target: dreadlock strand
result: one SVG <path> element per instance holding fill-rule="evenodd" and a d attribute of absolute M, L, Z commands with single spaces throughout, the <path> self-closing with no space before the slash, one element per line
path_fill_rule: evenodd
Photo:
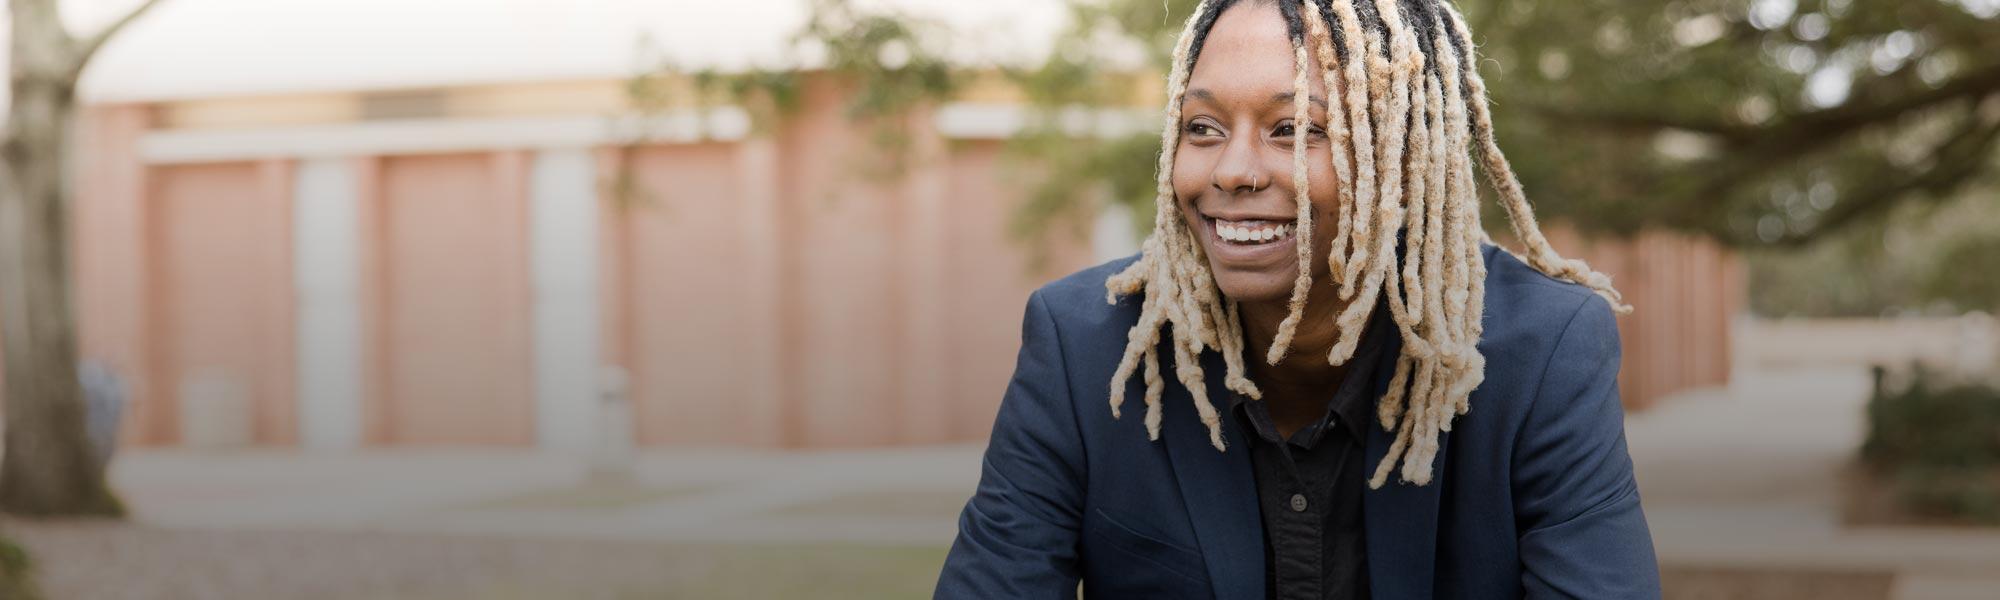
<path fill-rule="evenodd" d="M 1360 265 L 1364 278 L 1360 293 L 1338 317 L 1340 337 L 1329 354 L 1329 362 L 1338 366 L 1351 358 L 1382 287 L 1382 280 L 1393 267 L 1395 232 L 1401 228 L 1405 202 L 1402 178 L 1405 140 L 1404 134 L 1410 102 L 1409 91 L 1411 74 L 1421 71 L 1424 61 L 1392 0 L 1376 0 L 1376 9 L 1385 29 L 1378 43 L 1387 44 L 1389 56 L 1385 58 L 1376 53 L 1370 53 L 1369 60 L 1374 75 L 1370 85 L 1375 121 L 1386 128 L 1375 149 L 1383 169 L 1379 199 L 1371 219 L 1363 219 L 1356 236 L 1373 241 L 1373 255 L 1349 264 L 1350 270 Z M 1371 238 L 1367 226 L 1372 219 L 1376 230 Z"/>
<path fill-rule="evenodd" d="M 1160 371 L 1157 344 L 1146 347 L 1144 354 L 1144 371 L 1145 385 L 1144 400 L 1146 408 L 1144 423 L 1150 441 L 1158 441 L 1160 433 L 1162 420 L 1162 407 L 1161 399 L 1166 385 L 1160 375 Z"/>
<path fill-rule="evenodd" d="M 1369 109 L 1368 63 L 1376 53 L 1374 37 L 1365 31 L 1354 2 L 1346 0 L 1330 1 L 1342 32 L 1347 58 L 1342 68 L 1345 87 L 1344 97 L 1348 110 L 1349 142 L 1354 165 L 1352 194 L 1343 198 L 1343 214 L 1348 218 L 1337 231 L 1334 248 L 1346 248 L 1351 239 L 1354 248 L 1341 256 L 1337 265 L 1329 264 L 1341 270 L 1339 296 L 1344 299 L 1352 298 L 1358 283 L 1356 271 L 1367 258 L 1366 229 L 1374 202 L 1375 175 L 1373 129 Z"/>
<path fill-rule="evenodd" d="M 1426 119 L 1430 137 L 1428 150 L 1430 166 L 1426 173 L 1426 187 L 1429 194 L 1422 219 L 1423 226 L 1412 235 L 1417 241 L 1409 250 L 1414 259 L 1424 292 L 1423 312 L 1432 329 L 1442 331 L 1445 325 L 1440 294 L 1444 284 L 1441 264 L 1444 211 L 1452 200 L 1454 190 L 1447 185 L 1447 172 L 1452 162 L 1452 136 L 1446 125 L 1444 106 L 1448 100 L 1446 89 L 1441 80 L 1445 75 L 1441 67 L 1426 83 L 1429 93 Z"/>
<path fill-rule="evenodd" d="M 1402 457 L 1405 451 L 1411 444 L 1415 419 L 1411 418 L 1408 410 L 1402 410 L 1396 417 L 1396 422 L 1393 427 L 1395 435 L 1381 462 L 1376 467 L 1374 474 L 1370 478 L 1369 483 L 1370 489 L 1380 489 L 1386 482 L 1387 477 Z M 1407 404 L 1415 405 L 1428 393 L 1428 371 L 1435 366 L 1423 363 L 1412 376 L 1414 385 Z"/>
<path fill-rule="evenodd" d="M 1398 326 L 1407 346 L 1406 352 L 1416 356 L 1429 356 L 1433 351 L 1426 335 L 1428 328 L 1422 327 L 1423 303 L 1422 287 L 1416 276 L 1417 250 L 1423 240 L 1420 234 L 1412 240 L 1405 234 L 1405 255 L 1402 260 L 1401 278 L 1396 276 L 1395 262 L 1390 264 L 1390 275 L 1384 279 L 1390 287 L 1386 298 L 1394 320 Z M 1421 231 L 1429 194 L 1426 174 L 1429 170 L 1428 131 L 1425 120 L 1420 116 L 1412 116 L 1408 140 L 1411 152 L 1404 177 L 1409 184 L 1405 212 L 1407 231 Z M 1411 106 L 1427 105 L 1421 85 L 1412 89 Z"/>
<path fill-rule="evenodd" d="M 1608 301 L 1617 314 L 1629 314 L 1632 308 L 1622 302 L 1622 296 L 1611 284 L 1609 277 L 1590 268 L 1584 261 L 1562 257 L 1553 248 L 1541 231 L 1516 175 L 1498 146 L 1493 130 L 1484 82 L 1475 69 L 1468 69 L 1466 75 L 1467 88 L 1473 100 L 1468 102 L 1474 131 L 1489 183 L 1495 189 L 1508 216 L 1515 235 L 1526 248 L 1530 265 L 1548 275 L 1586 286 Z M 1470 50 L 1473 45 L 1467 28 L 1457 11 L 1446 7 L 1452 27 L 1461 44 Z"/>
<path fill-rule="evenodd" d="M 1127 349 L 1115 370 L 1110 382 L 1109 399 L 1111 411 L 1114 419 L 1121 418 L 1121 407 L 1125 400 L 1125 386 L 1138 365 L 1140 353 L 1149 352 L 1157 344 L 1159 337 L 1159 313 L 1155 310 L 1159 299 L 1155 296 L 1148 296 L 1142 303 L 1140 320 L 1128 333 Z"/>
<path fill-rule="evenodd" d="M 1384 430 L 1393 431 L 1407 396 L 1408 389 L 1416 360 L 1406 355 L 1395 357 L 1395 365 L 1393 374 L 1383 396 L 1378 402 L 1376 408 L 1377 421 Z"/>
<path fill-rule="evenodd" d="M 1398 416 L 1399 422 L 1391 448 L 1377 467 L 1376 481 L 1380 481 L 1400 463 L 1406 464 L 1401 479 L 1409 482 L 1409 459 L 1419 443 L 1419 427 L 1429 404 L 1434 401 L 1436 390 L 1435 382 L 1439 366 L 1436 361 L 1416 361 L 1408 400 Z M 1381 483 L 1371 482 L 1372 486 L 1379 487 Z"/>
<path fill-rule="evenodd" d="M 1364 62 L 1368 73 L 1366 87 L 1371 128 L 1376 135 L 1360 150 L 1372 156 L 1368 185 L 1371 196 L 1357 203 L 1354 234 L 1358 247 L 1348 264 L 1341 296 L 1352 300 L 1355 292 L 1375 287 L 1380 283 L 1374 275 L 1381 267 L 1379 244 L 1375 242 L 1378 229 L 1390 229 L 1384 212 L 1387 207 L 1400 204 L 1400 151 L 1391 148 L 1400 148 L 1400 117 L 1393 114 L 1401 89 L 1407 87 L 1407 80 L 1399 77 L 1399 71 L 1408 59 L 1409 48 L 1405 42 L 1398 11 L 1391 5 L 1384 11 L 1383 0 L 1354 3 L 1361 17 L 1373 21 L 1373 35 L 1369 36 Z M 1371 300 L 1356 302 L 1373 309 Z M 1342 322 L 1352 322 L 1354 318 L 1343 315 Z"/>
<path fill-rule="evenodd" d="M 1469 411 L 1469 395 L 1484 380 L 1485 357 L 1476 351 L 1466 353 L 1464 373 L 1449 391 L 1450 407 L 1451 414 L 1462 415 Z M 1450 432 L 1450 415 L 1442 417 L 1442 430 Z"/>
<path fill-rule="evenodd" d="M 1435 222 L 1446 197 L 1441 176 L 1443 165 L 1449 160 L 1442 152 L 1445 134 L 1436 116 L 1441 112 L 1441 89 L 1437 84 L 1434 70 L 1421 78 L 1421 103 L 1413 112 L 1412 150 L 1421 162 L 1421 168 L 1413 168 L 1412 182 L 1420 191 L 1413 192 L 1413 204 L 1407 211 L 1403 265 L 1404 288 L 1410 290 L 1409 309 L 1412 326 L 1423 326 L 1426 330 L 1435 328 L 1435 321 L 1426 326 L 1429 293 L 1434 287 L 1425 277 L 1425 253 L 1429 245 L 1429 230 Z"/>
<path fill-rule="evenodd" d="M 1228 301 L 1227 315 L 1224 325 L 1226 330 L 1220 333 L 1225 343 L 1222 353 L 1226 364 L 1225 387 L 1250 399 L 1261 399 L 1261 392 L 1253 382 L 1247 378 L 1245 364 L 1243 357 L 1243 338 L 1238 305 L 1235 301 Z"/>
<path fill-rule="evenodd" d="M 1438 75 L 1442 92 L 1447 143 L 1451 159 L 1442 172 L 1453 192 L 1446 218 L 1451 222 L 1448 256 L 1440 257 L 1441 271 L 1446 272 L 1444 328 L 1451 340 L 1451 351 L 1443 355 L 1449 371 L 1438 402 L 1429 415 L 1437 431 L 1450 431 L 1453 417 L 1468 410 L 1470 393 L 1484 378 L 1484 360 L 1476 348 L 1480 337 L 1480 303 L 1483 298 L 1485 271 L 1480 245 L 1486 237 L 1480 222 L 1478 190 L 1471 177 L 1469 126 L 1461 75 L 1469 70 L 1469 57 L 1461 55 L 1464 46 L 1447 39 L 1443 13 L 1437 15 L 1439 21 L 1433 29 L 1433 45 L 1441 51 Z M 1432 460 L 1433 450 L 1414 457 L 1427 462 Z"/>
<path fill-rule="evenodd" d="M 1294 37 L 1294 64 L 1295 68 L 1293 101 L 1294 107 L 1293 134 L 1293 183 L 1295 191 L 1295 209 L 1294 246 L 1296 250 L 1298 272 L 1288 304 L 1288 313 L 1279 325 L 1266 359 L 1269 364 L 1277 365 L 1288 351 L 1303 313 L 1312 282 L 1312 206 L 1307 165 L 1309 133 L 1313 126 L 1310 117 L 1310 104 L 1307 49 L 1302 37 Z M 1314 12 L 1318 10 L 1307 1 L 1302 12 Z"/>
<path fill-rule="evenodd" d="M 1226 446 L 1223 439 L 1219 413 L 1208 397 L 1203 373 L 1198 361 L 1200 348 L 1184 340 L 1175 344 L 1175 365 L 1176 375 L 1189 392 L 1195 405 L 1200 421 L 1207 428 L 1211 445 L 1219 451 L 1226 451 Z"/>
<path fill-rule="evenodd" d="M 1432 292 L 1438 307 L 1439 326 L 1445 333 L 1451 348 L 1443 355 L 1456 365 L 1468 341 L 1463 335 L 1464 292 L 1471 284 L 1463 265 L 1454 263 L 1464 256 L 1465 236 L 1473 227 L 1467 217 L 1476 217 L 1479 211 L 1478 190 L 1471 177 L 1469 129 L 1462 87 L 1460 58 L 1455 52 L 1443 52 L 1439 58 L 1442 83 L 1444 127 L 1443 132 L 1449 152 L 1442 175 L 1448 192 L 1442 216 L 1443 225 L 1432 242 L 1442 245 L 1428 258 L 1441 277 L 1439 286 Z"/>
<path fill-rule="evenodd" d="M 1427 339 L 1422 335 L 1423 329 L 1410 323 L 1412 314 L 1419 314 L 1407 309 L 1402 299 L 1409 292 L 1405 290 L 1400 279 L 1395 277 L 1387 277 L 1384 282 L 1388 287 L 1385 300 L 1391 313 L 1391 320 L 1404 340 L 1404 354 L 1417 357 L 1426 357 L 1431 355 L 1433 351 Z"/>
<path fill-rule="evenodd" d="M 1380 38 L 1389 35 L 1384 32 L 1376 32 L 1365 39 L 1365 52 L 1355 62 L 1363 64 L 1366 70 L 1363 86 L 1364 118 L 1368 123 L 1368 139 L 1355 139 L 1356 154 L 1367 158 L 1367 165 L 1357 177 L 1357 196 L 1350 226 L 1353 247 L 1345 265 L 1340 296 L 1344 300 L 1353 300 L 1366 286 L 1366 275 L 1376 269 L 1374 232 L 1380 219 L 1379 208 L 1382 203 L 1397 201 L 1383 198 L 1383 180 L 1387 178 L 1385 171 L 1394 169 L 1381 153 L 1382 140 L 1388 137 L 1387 124 L 1385 117 L 1387 89 L 1391 79 L 1387 60 L 1382 57 L 1389 44 Z"/>
<path fill-rule="evenodd" d="M 1351 219 L 1353 191 L 1353 170 L 1348 145 L 1340 143 L 1350 137 L 1347 113 L 1333 96 L 1341 93 L 1340 61 L 1337 54 L 1333 31 L 1327 24 L 1333 17 L 1331 4 L 1342 0 L 1328 0 L 1323 4 L 1316 0 L 1305 0 L 1309 8 L 1303 15 L 1311 42 L 1316 52 L 1322 71 L 1323 84 L 1330 97 L 1326 108 L 1329 124 L 1329 148 L 1336 181 L 1338 216 L 1335 222 L 1342 231 L 1336 234 L 1328 254 L 1330 276 L 1336 284 L 1341 283 L 1348 239 L 1343 230 Z"/>
<path fill-rule="evenodd" d="M 1171 224 L 1178 219 L 1173 218 L 1170 174 L 1179 128 L 1179 102 L 1185 92 L 1187 69 L 1183 64 L 1192 41 L 1189 34 L 1202 11 L 1198 10 L 1191 17 L 1174 51 L 1175 66 L 1169 74 L 1168 120 L 1162 131 L 1163 140 L 1156 192 L 1155 233 L 1147 239 L 1141 258 L 1107 281 L 1108 302 L 1116 303 L 1118 296 L 1145 293 L 1139 320 L 1128 334 L 1128 345 L 1111 382 L 1110 402 L 1114 418 L 1119 417 L 1127 383 L 1136 361 L 1144 364 L 1146 414 L 1145 421 L 1149 439 L 1158 440 L 1161 417 L 1160 397 L 1164 390 L 1164 383 L 1159 376 L 1157 345 L 1166 322 L 1185 322 L 1186 317 L 1178 309 L 1178 290 L 1172 272 L 1177 256 Z"/>
<path fill-rule="evenodd" d="M 1177 324 L 1190 329 L 1203 347 L 1221 349 L 1222 345 L 1217 333 L 1222 320 L 1220 295 L 1214 284 L 1212 276 L 1205 269 L 1206 257 L 1199 243 L 1194 240 L 1194 233 L 1177 217 L 1169 226 L 1168 237 L 1173 249 L 1169 254 L 1177 258 L 1170 261 L 1172 278 L 1179 293 L 1176 312 L 1184 317 Z"/>

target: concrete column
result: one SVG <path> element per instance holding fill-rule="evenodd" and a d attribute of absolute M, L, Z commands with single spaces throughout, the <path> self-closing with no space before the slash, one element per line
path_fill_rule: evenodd
<path fill-rule="evenodd" d="M 744 334 L 747 345 L 743 368 L 747 375 L 746 394 L 751 414 L 748 443 L 760 446 L 779 446 L 785 442 L 783 367 L 784 337 L 781 297 L 786 291 L 782 275 L 784 246 L 787 242 L 781 234 L 780 181 L 782 177 L 778 144 L 772 137 L 759 135 L 748 138 L 736 144 L 736 158 L 742 181 L 740 226 L 747 267 L 740 282 L 743 298 L 748 303 Z"/>
<path fill-rule="evenodd" d="M 599 215 L 596 188 L 597 167 L 594 155 L 584 148 L 540 151 L 533 160 L 530 188 L 530 238 L 534 301 L 533 305 L 537 443 L 544 448 L 568 451 L 588 451 L 595 436 L 600 348 L 598 282 Z"/>
<path fill-rule="evenodd" d="M 1123 204 L 1108 201 L 1094 219 L 1091 238 L 1092 257 L 1095 262 L 1105 262 L 1131 255 L 1139 250 L 1140 242 L 1131 221 L 1131 211 Z"/>
<path fill-rule="evenodd" d="M 900 314 L 896 316 L 899 339 L 894 341 L 903 368 L 898 371 L 900 403 L 896 411 L 898 431 L 889 432 L 892 438 L 880 441 L 904 443 L 936 443 L 949 440 L 954 406 L 951 390 L 948 281 L 953 249 L 949 228 L 951 190 L 949 153 L 945 138 L 935 128 L 936 118 L 924 111 L 911 116 L 912 151 L 900 191 L 904 203 L 896 208 L 898 223 L 897 279 L 902 283 Z"/>
<path fill-rule="evenodd" d="M 294 182 L 293 240 L 296 295 L 297 390 L 300 440 L 304 448 L 315 450 L 353 449 L 362 443 L 362 327 L 358 288 L 359 228 L 357 208 L 358 190 L 354 161 L 346 159 L 313 159 L 300 162 Z"/>

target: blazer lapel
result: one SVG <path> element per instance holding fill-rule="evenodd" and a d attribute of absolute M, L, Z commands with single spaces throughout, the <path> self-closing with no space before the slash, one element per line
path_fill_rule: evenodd
<path fill-rule="evenodd" d="M 1254 477 L 1246 438 L 1225 411 L 1223 430 L 1227 451 L 1218 451 L 1209 444 L 1208 433 L 1196 415 L 1188 391 L 1177 385 L 1169 385 L 1163 398 L 1162 433 L 1172 467 L 1187 508 L 1216 598 L 1225 599 L 1261 598 L 1264 594 L 1264 543 Z M 1226 410 L 1227 390 L 1220 383 L 1224 369 L 1218 354 L 1206 352 L 1200 357 L 1208 374 L 1207 393 L 1218 410 Z"/>
<path fill-rule="evenodd" d="M 1440 448 L 1432 467 L 1434 476 L 1430 485 L 1418 486 L 1404 483 L 1393 473 L 1381 489 L 1364 491 L 1364 519 L 1367 560 L 1373 597 L 1378 600 L 1427 599 L 1433 596 L 1438 519 L 1442 488 L 1446 483 L 1441 476 L 1448 452 L 1448 433 L 1441 433 Z M 1393 436 L 1376 424 L 1369 426 L 1364 465 L 1366 474 L 1371 476 L 1387 452 Z M 1394 373 L 1392 367 L 1378 370 L 1373 396 L 1380 399 Z M 1399 354 L 1401 343 L 1399 336 L 1391 339 L 1384 356 L 1391 359 Z"/>

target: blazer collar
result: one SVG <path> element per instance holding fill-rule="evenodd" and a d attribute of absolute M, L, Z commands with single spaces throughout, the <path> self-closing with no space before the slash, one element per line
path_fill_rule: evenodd
<path fill-rule="evenodd" d="M 1433 596 L 1438 519 L 1442 488 L 1448 484 L 1441 475 L 1448 453 L 1447 432 L 1440 432 L 1440 447 L 1432 466 L 1433 477 L 1429 485 L 1417 486 L 1403 482 L 1393 473 L 1382 488 L 1365 490 L 1363 496 L 1365 540 L 1372 597 L 1379 600 L 1426 599 Z M 1372 476 L 1393 441 L 1393 435 L 1371 419 L 1364 458 L 1365 473 Z M 1387 390 L 1394 369 L 1379 370 L 1373 393 L 1377 399 Z M 1383 356 L 1392 360 L 1401 352 L 1401 338 L 1397 335 L 1390 337 Z"/>
<path fill-rule="evenodd" d="M 1210 447 L 1206 429 L 1194 415 L 1190 394 L 1180 385 L 1168 385 L 1164 395 L 1162 437 L 1217 599 L 1263 598 L 1265 585 L 1264 536 L 1247 438 L 1236 420 L 1227 418 L 1222 421 L 1226 452 Z M 1440 449 L 1434 461 L 1432 484 L 1412 486 L 1393 476 L 1381 489 L 1365 490 L 1363 504 L 1366 549 L 1372 597 L 1381 600 L 1432 598 L 1441 489 L 1448 484 L 1441 475 L 1448 457 L 1448 433 L 1440 433 Z M 1208 396 L 1221 409 L 1227 407 L 1228 391 L 1221 383 L 1224 366 L 1219 354 L 1212 351 L 1201 354 Z M 1386 454 L 1393 437 L 1370 418 L 1364 456 L 1364 475 L 1371 475 Z M 1379 359 L 1395 360 L 1403 346 L 1399 331 L 1390 327 Z M 1378 399 L 1387 390 L 1394 368 L 1377 368 L 1369 398 Z"/>
<path fill-rule="evenodd" d="M 1194 413 L 1190 394 L 1181 386 L 1169 384 L 1162 400 L 1165 412 L 1161 432 L 1216 599 L 1262 598 L 1265 590 L 1264 538 L 1247 438 L 1233 419 L 1222 419 L 1226 451 L 1218 451 L 1209 444 L 1208 433 Z M 1228 393 L 1221 383 L 1224 366 L 1218 354 L 1206 351 L 1200 358 L 1207 373 L 1207 396 L 1223 410 Z"/>

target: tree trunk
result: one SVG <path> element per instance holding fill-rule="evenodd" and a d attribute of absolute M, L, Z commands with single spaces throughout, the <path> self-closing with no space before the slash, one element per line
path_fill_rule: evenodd
<path fill-rule="evenodd" d="M 95 459 L 85 429 L 85 407 L 77 370 L 78 356 L 70 263 L 69 172 L 76 104 L 76 82 L 83 65 L 107 37 L 155 3 L 150 0 L 97 36 L 82 40 L 72 38 L 62 26 L 54 0 L 9 0 L 12 33 L 9 60 L 11 102 L 0 147 L 0 343 L 4 346 L 5 424 L 4 456 L 0 456 L 0 510 L 23 515 L 123 515 L 123 507 L 107 488 L 103 463 Z"/>
<path fill-rule="evenodd" d="M 107 488 L 103 470 L 95 459 L 84 430 L 84 404 L 77 373 L 78 348 L 73 311 L 67 180 L 75 106 L 73 84 L 65 78 L 21 77 L 14 78 L 6 142 L 0 145 L 0 159 L 4 159 L 4 179 L 0 179 L 0 330 L 5 352 L 5 453 L 0 459 L 0 510 L 27 515 L 120 515 L 123 510 Z"/>

